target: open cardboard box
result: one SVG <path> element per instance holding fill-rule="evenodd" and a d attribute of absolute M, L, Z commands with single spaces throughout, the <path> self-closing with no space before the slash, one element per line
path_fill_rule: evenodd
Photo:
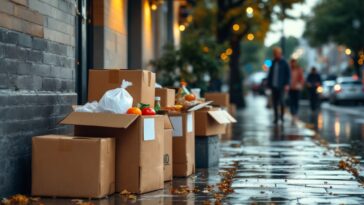
<path fill-rule="evenodd" d="M 170 121 L 168 116 L 166 115 L 164 119 L 164 153 L 163 157 L 164 165 L 164 181 L 171 181 L 173 178 L 173 132 L 173 127 Z"/>
<path fill-rule="evenodd" d="M 235 123 L 237 122 L 235 118 L 231 116 L 228 112 L 219 108 L 205 108 L 195 112 L 195 135 L 198 136 L 209 136 L 216 135 L 225 134 L 226 130 L 226 125 L 231 123 Z"/>
<path fill-rule="evenodd" d="M 130 94 L 133 98 L 133 105 L 136 106 L 139 102 L 141 103 L 148 104 L 152 107 L 154 107 L 155 87 L 155 73 L 145 70 L 132 70 L 110 69 L 89 69 L 88 95 L 88 101 L 99 101 L 106 91 L 117 88 L 121 86 L 122 80 L 126 80 L 134 84 L 126 89 Z"/>
<path fill-rule="evenodd" d="M 94 137 L 116 137 L 116 191 L 128 190 L 129 192 L 141 194 L 163 188 L 164 183 L 163 160 L 164 151 L 163 147 L 164 133 L 164 116 L 159 115 L 151 116 L 143 116 L 123 114 L 101 113 L 93 113 L 73 112 L 60 122 L 61 124 L 74 125 L 75 135 Z"/>
<path fill-rule="evenodd" d="M 32 138 L 32 196 L 69 197 L 96 198 L 100 198 L 114 193 L 115 187 L 115 138 L 97 138 L 77 137 L 58 135 L 47 135 Z"/>

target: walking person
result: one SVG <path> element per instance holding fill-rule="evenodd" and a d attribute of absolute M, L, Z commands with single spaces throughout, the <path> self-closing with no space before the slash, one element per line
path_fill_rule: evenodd
<path fill-rule="evenodd" d="M 320 75 L 315 67 L 312 67 L 310 72 L 306 79 L 308 90 L 311 111 L 315 112 L 317 109 L 319 101 L 319 96 L 317 92 L 317 88 L 322 84 L 321 76 Z"/>
<path fill-rule="evenodd" d="M 296 125 L 298 120 L 298 116 L 297 116 L 299 109 L 299 103 L 301 90 L 303 89 L 304 83 L 304 76 L 302 68 L 299 66 L 296 59 L 292 59 L 290 60 L 291 74 L 291 79 L 289 93 L 289 97 L 290 111 L 292 118 L 292 125 Z"/>
<path fill-rule="evenodd" d="M 268 86 L 272 92 L 272 101 L 274 113 L 274 124 L 277 124 L 279 119 L 284 123 L 284 112 L 285 108 L 284 97 L 289 88 L 291 74 L 290 73 L 290 69 L 287 62 L 282 58 L 282 49 L 276 46 L 273 50 L 273 54 L 274 58 L 272 62 L 272 65 L 269 70 L 267 82 Z M 280 110 L 278 109 L 280 106 Z"/>

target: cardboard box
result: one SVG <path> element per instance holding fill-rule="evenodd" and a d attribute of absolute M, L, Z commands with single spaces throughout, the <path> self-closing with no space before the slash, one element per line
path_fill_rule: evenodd
<path fill-rule="evenodd" d="M 212 105 L 221 107 L 225 107 L 225 108 L 229 107 L 230 103 L 230 95 L 228 93 L 214 92 L 207 92 L 206 94 L 205 92 L 204 98 L 208 101 L 213 101 L 212 104 Z"/>
<path fill-rule="evenodd" d="M 233 124 L 228 124 L 226 127 L 226 133 L 221 136 L 223 138 L 221 139 L 227 140 L 232 139 L 233 131 Z M 227 110 L 228 110 L 229 114 L 234 117 L 236 117 L 237 113 L 237 109 L 235 104 L 230 104 Z"/>
<path fill-rule="evenodd" d="M 171 181 L 173 178 L 173 140 L 172 142 L 173 136 L 173 127 L 170 121 L 168 116 L 166 114 L 164 124 L 164 153 L 163 157 L 164 165 L 164 181 Z"/>
<path fill-rule="evenodd" d="M 133 83 L 134 84 L 126 89 L 130 94 L 133 98 L 133 105 L 135 106 L 139 103 L 151 104 L 149 105 L 154 108 L 155 86 L 155 73 L 145 70 L 132 70 L 102 69 L 93 69 L 89 71 L 88 92 L 88 101 L 99 101 L 106 91 L 120 87 L 121 83 L 123 79 Z"/>
<path fill-rule="evenodd" d="M 111 138 L 98 138 L 76 137 L 57 135 L 46 135 L 32 138 L 32 195 L 37 196 L 81 197 L 84 198 L 100 198 L 114 193 L 115 189 L 115 139 Z"/>
<path fill-rule="evenodd" d="M 175 91 L 174 89 L 162 88 L 156 88 L 155 91 L 155 96 L 160 96 L 161 98 L 161 106 L 164 107 L 171 107 L 175 105 Z"/>
<path fill-rule="evenodd" d="M 164 185 L 163 160 L 164 148 L 163 150 L 164 130 L 164 116 L 157 115 L 153 116 L 143 116 L 123 114 L 101 113 L 89 113 L 73 112 L 60 122 L 62 124 L 75 125 L 75 135 L 95 137 L 103 136 L 110 137 L 116 137 L 116 191 L 120 192 L 125 189 L 131 192 L 140 194 L 160 189 L 162 189 Z"/>
<path fill-rule="evenodd" d="M 194 131 L 195 127 L 194 118 L 194 112 L 188 112 L 186 113 L 181 113 L 169 114 L 169 118 L 173 126 L 173 176 L 178 177 L 184 177 L 189 176 L 195 172 L 195 136 Z"/>
<path fill-rule="evenodd" d="M 231 123 L 235 123 L 236 121 L 228 112 L 219 108 L 205 108 L 195 112 L 195 135 L 198 136 L 207 136 L 225 134 L 226 130 L 226 125 Z"/>

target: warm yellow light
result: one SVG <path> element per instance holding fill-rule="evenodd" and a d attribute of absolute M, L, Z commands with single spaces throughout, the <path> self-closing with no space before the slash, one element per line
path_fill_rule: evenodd
<path fill-rule="evenodd" d="M 250 33 L 247 35 L 247 39 L 250 41 L 254 40 L 255 37 L 254 34 Z"/>
<path fill-rule="evenodd" d="M 227 50 L 226 48 L 226 53 L 227 55 L 231 55 L 233 52 L 234 51 L 230 48 L 228 48 Z"/>
<path fill-rule="evenodd" d="M 151 9 L 154 11 L 158 9 L 157 5 L 154 3 L 151 5 Z"/>
<path fill-rule="evenodd" d="M 350 55 L 351 53 L 351 49 L 347 48 L 346 50 L 345 48 L 345 53 L 346 55 Z"/>
<path fill-rule="evenodd" d="M 234 24 L 232 28 L 233 28 L 234 31 L 238 31 L 240 28 L 241 27 L 237 24 Z"/>
<path fill-rule="evenodd" d="M 193 17 L 194 16 L 190 15 L 186 18 L 187 22 L 191 23 L 193 19 Z"/>
<path fill-rule="evenodd" d="M 359 65 L 363 65 L 364 64 L 364 60 L 363 59 L 359 59 L 358 62 Z"/>
<path fill-rule="evenodd" d="M 223 60 L 225 60 L 229 57 L 225 54 L 227 53 L 222 53 L 220 56 L 220 58 Z"/>
<path fill-rule="evenodd" d="M 250 15 L 253 14 L 253 8 L 251 7 L 247 7 L 246 12 L 246 13 Z"/>
<path fill-rule="evenodd" d="M 209 52 L 209 48 L 206 46 L 204 46 L 203 49 L 204 52 L 207 53 Z"/>
<path fill-rule="evenodd" d="M 321 86 L 317 87 L 317 93 L 321 94 L 322 92 L 323 94 L 323 88 L 324 87 Z"/>
<path fill-rule="evenodd" d="M 181 25 L 180 24 L 179 29 L 181 32 L 185 31 L 186 28 L 185 25 Z"/>

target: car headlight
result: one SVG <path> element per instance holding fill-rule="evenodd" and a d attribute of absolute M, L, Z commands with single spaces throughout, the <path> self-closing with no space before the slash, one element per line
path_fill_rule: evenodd
<path fill-rule="evenodd" d="M 324 87 L 321 86 L 317 87 L 316 91 L 318 92 L 316 93 L 321 93 L 319 94 L 323 93 L 323 88 Z"/>

